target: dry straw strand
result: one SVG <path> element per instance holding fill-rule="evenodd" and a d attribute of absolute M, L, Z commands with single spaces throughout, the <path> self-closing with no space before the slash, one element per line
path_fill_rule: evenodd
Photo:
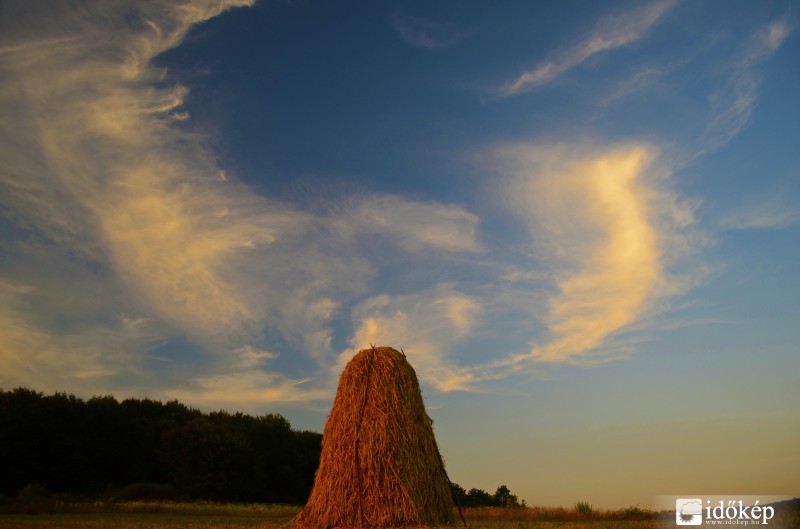
<path fill-rule="evenodd" d="M 432 422 L 425 410 L 416 374 L 403 353 L 389 347 L 373 347 L 361 351 L 353 357 L 342 372 L 333 406 L 324 429 L 320 462 L 311 494 L 305 507 L 294 520 L 295 524 L 305 528 L 433 526 L 454 524 L 454 506 L 449 482 L 433 431 Z"/>

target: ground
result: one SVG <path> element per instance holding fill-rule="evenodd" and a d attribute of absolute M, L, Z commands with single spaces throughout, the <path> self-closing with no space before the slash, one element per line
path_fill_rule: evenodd
<path fill-rule="evenodd" d="M 67 504 L 31 505 L 14 512 L 0 513 L 0 529 L 143 529 L 166 528 L 206 529 L 259 528 L 285 528 L 300 508 L 296 506 L 254 504 L 123 502 L 119 503 L 86 502 L 79 504 Z M 525 509 L 464 509 L 467 529 L 673 529 L 677 527 L 673 518 L 654 514 L 634 507 L 617 511 L 579 512 L 573 509 L 532 507 Z M 800 526 L 800 514 L 796 509 L 776 515 L 766 529 L 795 529 Z"/>

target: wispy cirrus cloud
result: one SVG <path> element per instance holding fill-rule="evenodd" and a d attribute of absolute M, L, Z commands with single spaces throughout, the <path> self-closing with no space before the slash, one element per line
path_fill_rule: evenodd
<path fill-rule="evenodd" d="M 478 216 L 462 205 L 373 192 L 310 199 L 303 207 L 259 193 L 222 166 L 182 106 L 191 93 L 152 61 L 161 53 L 179 45 L 194 25 L 244 1 L 183 0 L 176 2 L 97 0 L 80 12 L 58 1 L 47 5 L 8 2 L 0 26 L 0 196 L 6 229 L 0 248 L 12 258 L 0 261 L 0 383 L 99 391 L 145 384 L 152 393 L 208 406 L 249 408 L 254 401 L 306 403 L 331 397 L 338 368 L 357 350 L 373 343 L 404 347 L 423 380 L 439 391 L 482 390 L 481 383 L 546 364 L 593 364 L 629 352 L 651 320 L 686 283 L 672 271 L 673 262 L 692 250 L 693 210 L 670 189 L 670 169 L 651 142 L 581 145 L 562 130 L 564 142 L 517 143 L 498 149 L 487 182 L 500 172 L 505 201 L 488 217 L 514 215 L 511 240 L 520 224 L 530 237 L 512 249 L 493 238 Z M 723 74 L 722 86 L 711 100 L 710 121 L 700 146 L 707 149 L 729 140 L 746 125 L 758 96 L 758 65 L 782 47 L 793 26 L 777 20 L 746 41 Z M 520 94 L 543 86 L 602 52 L 641 41 L 675 4 L 666 1 L 644 4 L 630 12 L 603 19 L 588 37 L 506 84 L 500 96 Z M 460 37 L 451 27 L 400 14 L 393 19 L 397 32 L 411 45 L 429 49 L 453 44 Z M 677 60 L 669 65 L 624 67 L 630 76 L 617 84 L 605 105 L 665 81 L 680 87 L 672 74 L 693 61 Z M 723 228 L 779 227 L 797 220 L 790 208 L 761 203 L 721 222 Z M 493 341 L 490 353 L 473 344 L 490 326 Z M 151 366 L 182 364 L 167 376 Z M 499 205 L 474 197 L 484 213 Z M 687 128 L 703 131 L 703 122 L 693 121 Z"/>
<path fill-rule="evenodd" d="M 737 58 L 727 68 L 727 77 L 721 88 L 710 95 L 711 115 L 698 142 L 701 146 L 697 156 L 710 152 L 726 144 L 740 133 L 748 123 L 757 102 L 762 78 L 758 68 L 777 51 L 794 30 L 794 24 L 788 19 L 776 20 L 754 32 L 744 43 Z"/>
<path fill-rule="evenodd" d="M 693 207 L 681 200 L 668 184 L 670 170 L 653 145 L 638 142 L 596 147 L 585 144 L 510 144 L 494 150 L 494 172 L 502 176 L 507 206 L 527 225 L 530 236 L 527 269 L 519 261 L 509 268 L 501 266 L 503 280 L 512 283 L 509 293 L 495 287 L 490 297 L 463 293 L 452 284 L 410 295 L 372 297 L 353 311 L 355 330 L 351 339 L 352 348 L 342 355 L 340 364 L 366 344 L 402 343 L 424 381 L 441 391 L 480 391 L 488 381 L 497 380 L 547 364 L 569 364 L 592 365 L 629 355 L 637 339 L 623 336 L 626 332 L 641 332 L 653 315 L 665 309 L 670 298 L 686 290 L 688 279 L 673 272 L 671 267 L 695 249 Z M 521 329 L 508 318 L 520 319 L 520 311 L 537 320 L 526 324 L 529 351 L 505 356 L 492 354 L 465 359 L 453 354 L 456 345 L 491 325 L 494 333 L 521 333 Z M 530 283 L 536 293 L 519 283 Z"/>
<path fill-rule="evenodd" d="M 795 225 L 800 219 L 800 210 L 789 202 L 784 195 L 780 195 L 746 205 L 737 211 L 724 216 L 719 220 L 719 225 L 722 229 L 731 230 L 760 229 L 778 229 L 785 228 Z"/>
<path fill-rule="evenodd" d="M 665 69 L 651 66 L 642 68 L 634 72 L 626 78 L 617 83 L 612 92 L 603 99 L 601 103 L 604 107 L 617 101 L 623 100 L 630 95 L 648 88 L 665 75 Z"/>
<path fill-rule="evenodd" d="M 553 81 L 563 74 L 596 54 L 628 45 L 644 37 L 649 29 L 653 26 L 676 4 L 676 0 L 661 0 L 646 4 L 632 11 L 609 16 L 602 19 L 594 31 L 585 39 L 560 52 L 555 53 L 552 57 L 530 70 L 523 72 L 500 88 L 496 94 L 500 97 L 509 97 L 534 90 Z"/>
<path fill-rule="evenodd" d="M 356 307 L 353 317 L 356 327 L 350 342 L 352 347 L 340 355 L 339 367 L 343 366 L 357 351 L 371 344 L 402 346 L 409 356 L 409 360 L 415 367 L 421 379 L 442 391 L 472 389 L 471 379 L 451 356 L 453 346 L 470 335 L 483 311 L 483 306 L 478 298 L 461 293 L 450 285 L 443 284 L 433 290 L 397 296 L 382 295 L 373 297 Z"/>
<path fill-rule="evenodd" d="M 414 201 L 395 196 L 383 195 L 362 198 L 356 201 L 345 219 L 346 223 L 359 234 L 370 235 L 380 234 L 393 240 L 400 246 L 410 252 L 421 252 L 429 250 L 440 250 L 454 252 L 479 252 L 483 250 L 477 238 L 478 217 L 459 206 L 426 202 Z"/>
<path fill-rule="evenodd" d="M 680 291 L 680 284 L 667 270 L 677 256 L 691 247 L 685 231 L 694 223 L 691 208 L 680 202 L 664 181 L 666 173 L 656 166 L 657 151 L 647 144 L 635 144 L 593 149 L 575 145 L 530 146 L 521 144 L 498 149 L 498 164 L 507 176 L 509 204 L 528 224 L 534 246 L 534 254 L 539 266 L 545 265 L 555 286 L 542 317 L 549 336 L 527 351 L 476 369 L 476 377 L 510 373 L 536 363 L 593 363 L 609 338 L 638 322 L 654 308 L 654 303 Z"/>
<path fill-rule="evenodd" d="M 233 406 L 240 410 L 245 409 L 256 413 L 265 402 L 289 404 L 302 404 L 329 398 L 333 389 L 331 379 L 315 380 L 311 378 L 290 378 L 270 368 L 269 364 L 279 356 L 269 351 L 257 349 L 251 346 L 245 346 L 230 353 L 224 365 L 165 391 L 166 397 L 213 408 L 227 408 Z"/>
<path fill-rule="evenodd" d="M 284 376 L 273 368 L 264 328 L 293 344 L 324 371 L 336 361 L 331 323 L 343 303 L 364 293 L 378 266 L 359 247 L 360 239 L 378 236 L 380 243 L 412 253 L 481 251 L 476 232 L 477 218 L 459 206 L 380 195 L 345 198 L 352 208 L 319 208 L 312 213 L 257 193 L 223 171 L 204 138 L 191 131 L 189 117 L 181 107 L 189 91 L 152 64 L 152 58 L 180 44 L 193 26 L 231 7 L 253 4 L 249 1 L 126 2 L 121 0 L 89 2 L 82 11 L 58 2 L 33 7 L 23 2 L 5 5 L 0 34 L 0 103 L 6 113 L 0 123 L 0 195 L 8 221 L 27 234 L 43 240 L 36 257 L 20 251 L 0 269 L 7 285 L 25 285 L 4 290 L 5 309 L 0 318 L 6 380 L 51 387 L 55 374 L 47 366 L 72 366 L 58 373 L 93 379 L 89 387 L 100 388 L 126 373 L 131 386 L 160 377 L 145 365 L 164 353 L 150 346 L 176 338 L 186 340 L 203 360 L 185 371 L 186 380 L 162 379 L 160 383 L 197 402 L 221 402 L 223 389 L 236 381 L 241 389 L 235 399 L 299 400 L 324 398 L 328 381 Z M 69 319 L 46 283 L 45 263 L 67 259 L 77 262 L 95 289 L 70 289 L 67 296 L 79 305 L 91 295 L 98 310 L 75 311 Z M 60 286 L 76 280 L 66 266 L 52 275 Z M 34 311 L 26 301 L 33 293 L 39 297 Z M 115 359 L 108 351 L 121 351 L 124 360 Z"/>
<path fill-rule="evenodd" d="M 57 390 L 78 387 L 99 392 L 107 389 L 101 381 L 110 377 L 127 376 L 134 379 L 141 374 L 135 360 L 162 338 L 163 329 L 155 321 L 129 315 L 122 312 L 109 316 L 102 321 L 86 320 L 79 325 L 53 332 L 54 323 L 47 321 L 49 315 L 37 313 L 29 308 L 32 302 L 48 300 L 53 293 L 42 292 L 40 287 L 5 279 L 0 281 L 0 365 L 0 387 L 9 388 L 17 386 L 48 387 Z M 76 296 L 78 288 L 58 288 L 60 295 L 71 291 Z M 80 289 L 93 286 L 80 284 Z M 73 317 L 81 316 L 73 312 Z"/>
<path fill-rule="evenodd" d="M 462 35 L 448 24 L 439 23 L 420 17 L 401 12 L 397 12 L 392 15 L 391 20 L 393 28 L 403 40 L 414 47 L 426 49 L 436 49 L 446 47 L 454 44 L 460 40 Z"/>

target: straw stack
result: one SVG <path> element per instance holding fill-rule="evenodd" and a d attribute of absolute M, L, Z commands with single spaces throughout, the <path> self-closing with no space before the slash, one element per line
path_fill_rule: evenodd
<path fill-rule="evenodd" d="M 342 373 L 333 406 L 324 429 L 320 462 L 311 494 L 305 507 L 295 518 L 296 525 L 309 528 L 431 526 L 452 524 L 454 507 L 449 483 L 433 432 L 431 420 L 425 410 L 416 374 L 403 353 L 389 347 L 373 347 L 361 351 L 351 359 Z"/>

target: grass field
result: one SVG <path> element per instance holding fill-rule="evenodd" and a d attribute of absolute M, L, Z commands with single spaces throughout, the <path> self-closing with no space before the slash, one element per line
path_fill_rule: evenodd
<path fill-rule="evenodd" d="M 0 514 L 0 529 L 137 529 L 170 528 L 205 529 L 258 528 L 279 528 L 287 525 L 300 509 L 296 506 L 254 504 L 174 503 L 136 502 L 98 503 L 32 505 L 12 513 Z M 673 519 L 635 508 L 613 511 L 588 511 L 575 509 L 531 507 L 519 509 L 480 508 L 464 510 L 467 527 L 471 529 L 672 529 L 677 527 Z M 764 529 L 800 529 L 800 514 L 796 510 L 777 514 Z M 458 527 L 463 527 L 459 519 Z"/>

